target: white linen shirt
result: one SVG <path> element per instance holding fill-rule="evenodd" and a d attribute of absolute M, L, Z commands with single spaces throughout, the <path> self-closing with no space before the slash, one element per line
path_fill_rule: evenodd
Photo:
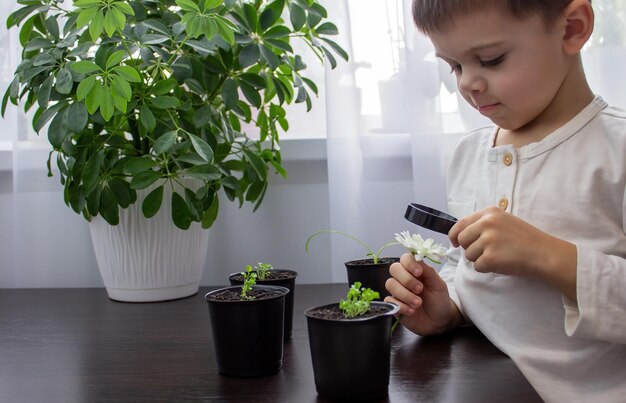
<path fill-rule="evenodd" d="M 549 402 L 626 402 L 626 390 L 626 112 L 609 106 L 598 96 L 590 104 L 568 123 L 542 140 L 519 148 L 509 145 L 493 147 L 497 127 L 486 127 L 470 133 L 460 140 L 450 162 L 447 181 L 448 207 L 451 214 L 459 218 L 489 206 L 497 206 L 546 232 L 575 244 L 577 248 L 577 302 L 568 300 L 557 290 L 535 279 L 489 273 L 478 273 L 463 255 L 460 247 L 448 250 L 448 260 L 439 273 L 448 283 L 451 296 L 467 320 L 477 326 L 489 340 L 512 359 L 543 399 Z"/>

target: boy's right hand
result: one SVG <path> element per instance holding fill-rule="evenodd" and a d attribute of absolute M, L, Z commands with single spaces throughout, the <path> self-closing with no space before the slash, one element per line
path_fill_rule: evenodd
<path fill-rule="evenodd" d="M 384 300 L 397 304 L 400 308 L 398 315 L 403 326 L 420 335 L 429 335 L 441 333 L 461 324 L 462 320 L 461 314 L 449 295 L 446 283 L 438 274 L 434 268 L 423 262 L 417 262 L 411 253 L 406 253 L 401 256 L 399 263 L 393 263 L 389 270 L 392 277 L 386 281 L 386 289 L 392 294 Z"/>

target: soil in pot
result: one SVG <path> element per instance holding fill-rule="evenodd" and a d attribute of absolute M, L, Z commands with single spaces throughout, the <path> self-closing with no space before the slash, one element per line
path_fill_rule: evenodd
<path fill-rule="evenodd" d="M 257 278 L 256 283 L 260 285 L 272 285 L 285 287 L 290 290 L 285 299 L 284 332 L 284 341 L 290 340 L 292 336 L 293 318 L 293 311 L 295 291 L 295 281 L 298 274 L 296 271 L 285 269 L 273 269 L 268 272 L 267 276 L 263 281 Z M 230 286 L 242 285 L 244 281 L 242 273 L 233 273 L 229 275 Z"/>
<path fill-rule="evenodd" d="M 384 300 L 385 297 L 391 295 L 384 286 L 389 277 L 390 279 L 389 268 L 392 263 L 400 261 L 398 257 L 383 257 L 378 259 L 378 263 L 373 263 L 373 259 L 361 259 L 344 262 L 347 270 L 348 284 L 353 284 L 357 281 L 361 283 L 363 287 L 372 289 L 380 294 L 380 300 Z"/>
<path fill-rule="evenodd" d="M 399 308 L 393 304 L 382 302 L 372 302 L 370 313 L 351 319 L 344 318 L 337 303 L 309 309 L 306 313 L 316 390 L 321 397 L 337 400 L 372 400 L 385 398 L 388 394 L 388 389 L 390 372 L 391 324 Z"/>
<path fill-rule="evenodd" d="M 285 298 L 289 291 L 286 287 L 257 285 L 247 294 L 256 298 L 249 300 L 240 299 L 241 286 L 223 288 L 208 293 L 205 297 L 208 305 L 218 370 L 223 375 L 238 377 L 250 377 L 266 375 L 277 372 L 282 366 Z"/>

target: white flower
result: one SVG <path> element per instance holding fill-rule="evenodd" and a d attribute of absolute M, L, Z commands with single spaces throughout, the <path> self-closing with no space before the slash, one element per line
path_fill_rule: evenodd
<path fill-rule="evenodd" d="M 446 249 L 443 245 L 435 243 L 433 239 L 429 238 L 425 240 L 418 234 L 411 235 L 409 231 L 404 231 L 399 234 L 396 233 L 395 239 L 401 244 L 410 252 L 412 253 L 417 261 L 421 261 L 426 258 L 436 263 L 440 263 L 440 261 L 445 255 Z"/>

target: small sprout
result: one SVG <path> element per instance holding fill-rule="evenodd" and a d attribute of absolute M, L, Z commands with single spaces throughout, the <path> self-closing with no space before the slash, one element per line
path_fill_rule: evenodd
<path fill-rule="evenodd" d="M 247 264 L 246 268 L 246 272 L 241 273 L 244 278 L 244 282 L 242 286 L 241 293 L 240 295 L 242 299 L 247 300 L 253 300 L 255 297 L 247 294 L 252 290 L 252 286 L 256 284 L 257 274 L 252 271 L 252 266 Z"/>
<path fill-rule="evenodd" d="M 346 318 L 353 318 L 357 316 L 360 316 L 368 312 L 370 308 L 371 301 L 380 297 L 379 293 L 368 288 L 362 288 L 361 283 L 357 281 L 350 288 L 347 295 L 347 299 L 339 301 L 339 307 Z"/>
<path fill-rule="evenodd" d="M 273 269 L 272 265 L 268 263 L 263 263 L 259 262 L 255 267 L 257 275 L 257 279 L 262 281 L 267 279 L 270 273 L 269 271 Z"/>

